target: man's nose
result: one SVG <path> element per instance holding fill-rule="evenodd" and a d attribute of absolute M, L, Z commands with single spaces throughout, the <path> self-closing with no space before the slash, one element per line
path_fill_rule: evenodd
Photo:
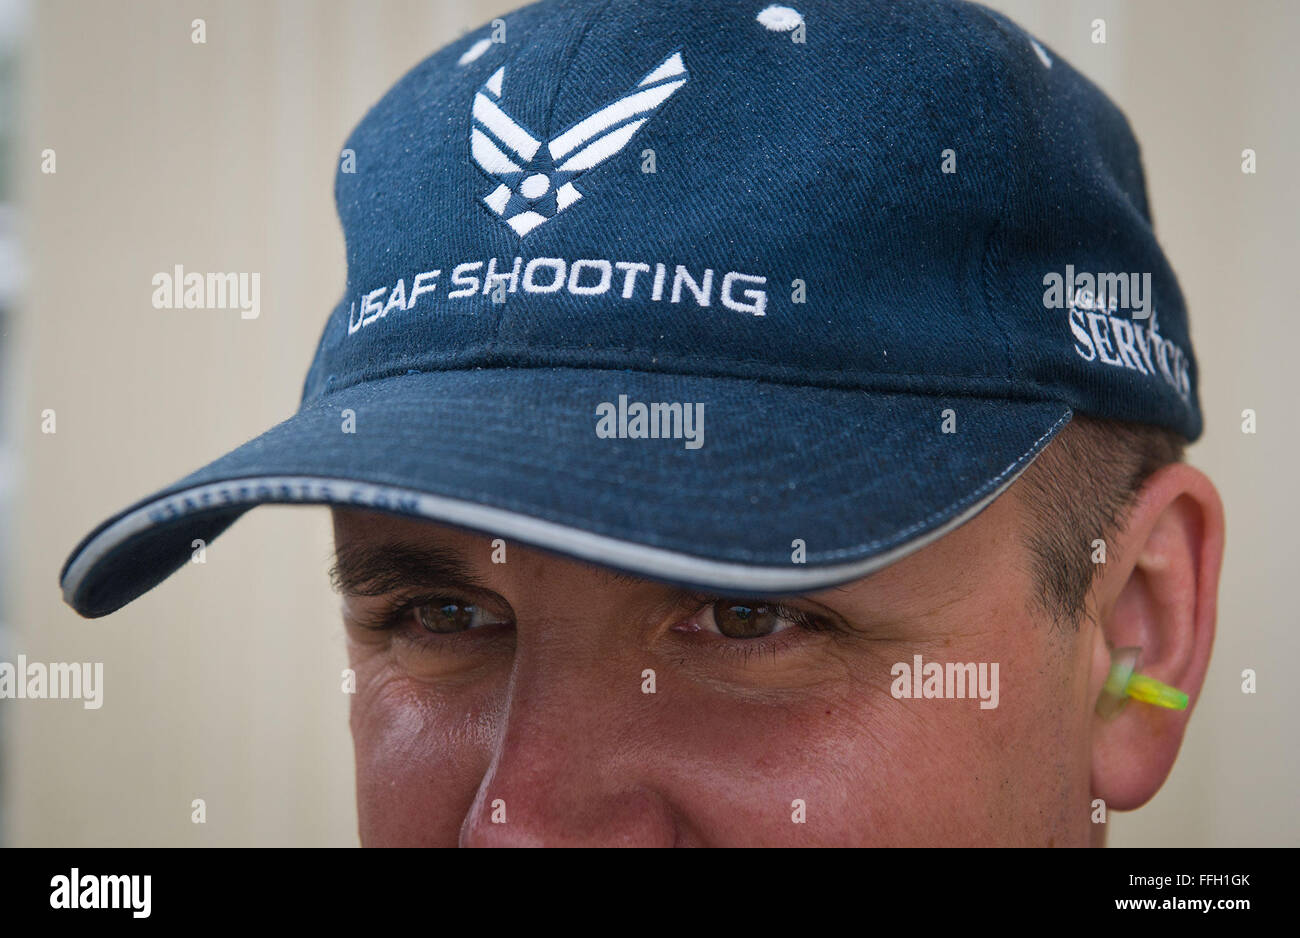
<path fill-rule="evenodd" d="M 653 698 L 641 694 L 639 672 L 630 667 L 625 689 L 619 690 L 617 678 L 609 679 L 609 663 L 572 660 L 554 669 L 530 660 L 524 650 L 517 656 L 488 768 L 460 830 L 461 846 L 671 846 L 677 839 L 677 825 L 667 801 L 655 790 L 653 774 L 658 761 L 652 744 Z"/>

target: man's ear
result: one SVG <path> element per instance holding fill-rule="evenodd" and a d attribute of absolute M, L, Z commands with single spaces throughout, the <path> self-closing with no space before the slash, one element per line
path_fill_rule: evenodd
<path fill-rule="evenodd" d="M 1095 585 L 1095 606 L 1100 632 L 1093 657 L 1091 686 L 1099 691 L 1111 664 L 1109 654 L 1101 644 L 1102 638 L 1114 648 L 1140 646 L 1138 671 L 1188 693 L 1189 706 L 1182 712 L 1131 701 L 1110 721 L 1094 715 L 1091 782 L 1093 797 L 1104 799 L 1110 809 L 1131 810 L 1141 806 L 1157 792 L 1170 772 L 1207 671 L 1215 631 L 1217 594 L 1224 543 L 1224 511 L 1218 491 L 1203 473 L 1181 462 L 1163 467 L 1148 478 L 1139 493 L 1116 543 L 1108 546 L 1108 562 Z"/>

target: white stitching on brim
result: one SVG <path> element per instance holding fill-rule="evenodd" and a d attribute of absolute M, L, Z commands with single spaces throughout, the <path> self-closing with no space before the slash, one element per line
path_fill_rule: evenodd
<path fill-rule="evenodd" d="M 1069 412 L 991 482 L 992 490 L 946 523 L 886 552 L 848 563 L 807 568 L 762 566 L 711 560 L 597 534 L 507 510 L 397 487 L 310 476 L 267 476 L 215 482 L 177 492 L 139 508 L 115 522 L 91 540 L 70 565 L 62 583 L 64 600 L 70 605 L 82 581 L 103 557 L 123 542 L 159 524 L 200 511 L 266 503 L 329 504 L 390 511 L 507 537 L 603 566 L 612 567 L 651 577 L 718 590 L 757 591 L 768 593 L 805 592 L 836 585 L 871 574 L 941 538 L 982 511 L 1019 477 L 1033 460 L 1025 460 L 1073 416 Z M 158 518 L 159 513 L 175 512 L 171 518 Z M 246 497 L 237 497 L 241 489 L 249 491 Z M 269 497 L 257 489 L 272 489 Z"/>

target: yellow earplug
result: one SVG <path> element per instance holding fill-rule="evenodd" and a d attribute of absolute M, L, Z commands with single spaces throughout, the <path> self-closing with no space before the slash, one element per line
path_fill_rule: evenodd
<path fill-rule="evenodd" d="M 1096 705 L 1097 713 L 1108 719 L 1119 713 L 1130 698 L 1149 704 L 1175 710 L 1185 710 L 1189 701 L 1188 694 L 1148 676 L 1135 672 L 1141 651 L 1137 646 L 1111 650 L 1111 668 Z"/>

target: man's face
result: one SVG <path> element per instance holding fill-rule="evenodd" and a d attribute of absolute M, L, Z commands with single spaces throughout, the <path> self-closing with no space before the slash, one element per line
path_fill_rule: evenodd
<path fill-rule="evenodd" d="M 334 512 L 350 657 L 358 681 L 352 706 L 361 840 L 366 845 L 1086 845 L 1089 841 L 1089 730 L 1099 683 L 1093 675 L 1094 629 L 1062 627 L 1034 606 L 1029 560 L 1022 543 L 1023 510 L 1015 487 L 972 521 L 905 560 L 846 586 L 781 601 L 709 596 L 619 575 L 509 543 L 500 541 L 432 524 L 344 510 Z M 923 662 L 997 664 L 997 706 L 983 709 L 973 687 L 963 699 L 897 697 L 900 663 L 912 667 L 918 654 Z"/>

